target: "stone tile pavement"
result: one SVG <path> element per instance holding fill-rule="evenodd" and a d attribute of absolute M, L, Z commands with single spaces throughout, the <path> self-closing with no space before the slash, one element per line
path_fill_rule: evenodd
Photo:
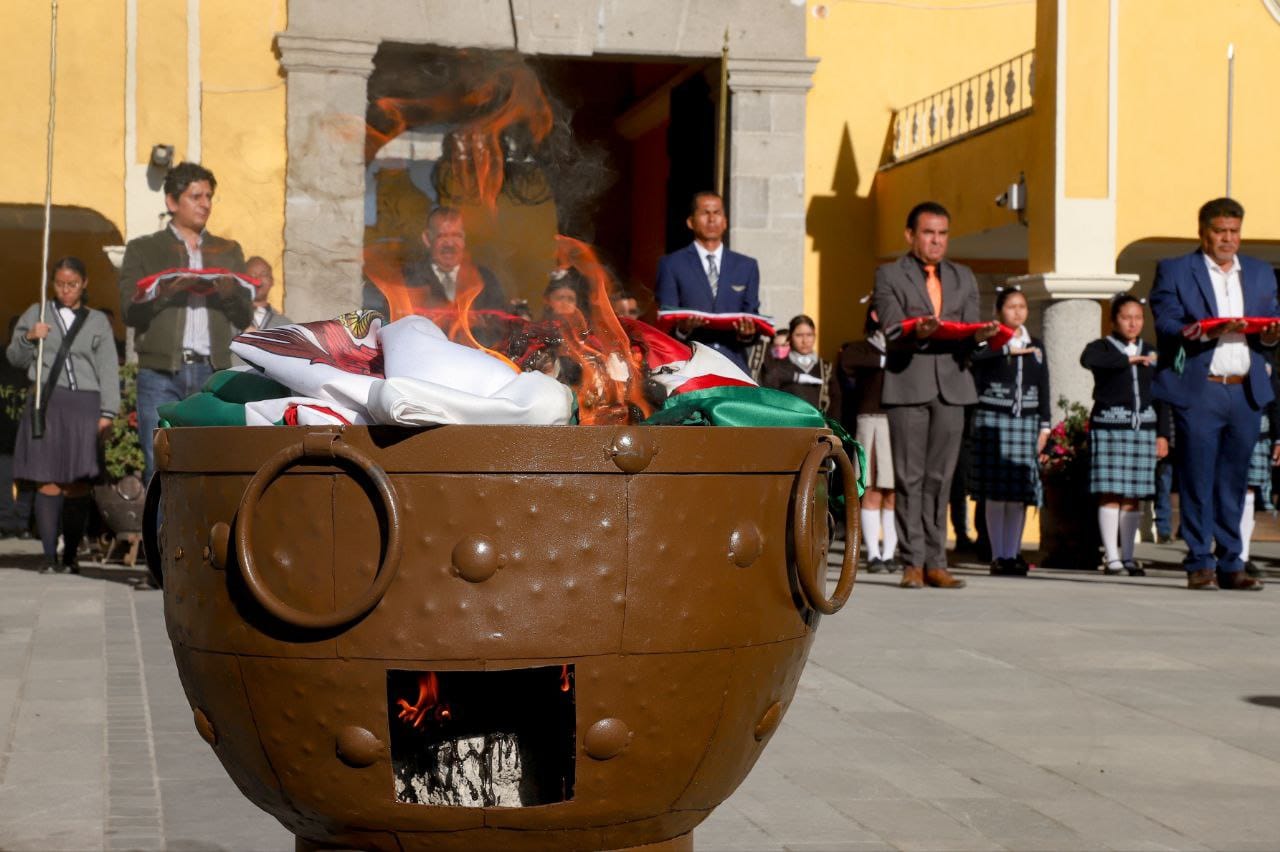
<path fill-rule="evenodd" d="M 752 776 L 695 834 L 698 850 L 872 850 L 1277 849 L 1280 840 L 1280 586 L 1259 594 L 1186 592 L 1173 571 L 1135 580 L 1075 572 L 1039 572 L 1026 579 L 988 577 L 974 571 L 967 590 L 904 592 L 883 575 L 862 576 L 847 611 L 825 619 L 795 700 Z M 86 569 L 86 576 L 38 575 L 30 545 L 7 542 L 0 556 L 0 850 L 289 850 L 293 840 L 276 822 L 243 799 L 193 728 L 165 636 L 160 594 L 131 589 L 128 570 Z M 1167 558 L 1173 551 L 1145 548 L 1147 557 Z"/>

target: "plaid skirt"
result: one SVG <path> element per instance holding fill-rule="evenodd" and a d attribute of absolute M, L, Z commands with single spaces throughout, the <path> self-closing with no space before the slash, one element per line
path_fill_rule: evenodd
<path fill-rule="evenodd" d="M 1156 432 L 1154 428 L 1132 429 L 1128 428 L 1108 429 L 1091 424 L 1089 435 L 1090 459 L 1090 491 L 1094 494 L 1112 494 L 1131 499 L 1151 498 L 1155 491 L 1156 458 L 1155 454 Z"/>
<path fill-rule="evenodd" d="M 1270 437 L 1264 433 L 1255 445 L 1251 456 L 1248 474 L 1248 486 L 1258 488 L 1262 500 L 1259 508 L 1271 506 L 1272 467 L 1271 462 L 1272 445 Z"/>
<path fill-rule="evenodd" d="M 971 425 L 971 447 L 968 485 L 970 493 L 977 499 L 1017 502 L 1039 506 L 1042 501 L 1042 488 L 1037 457 L 1037 444 L 1039 433 L 1039 419 L 1037 415 L 1017 417 L 1005 412 L 978 409 L 974 413 Z"/>

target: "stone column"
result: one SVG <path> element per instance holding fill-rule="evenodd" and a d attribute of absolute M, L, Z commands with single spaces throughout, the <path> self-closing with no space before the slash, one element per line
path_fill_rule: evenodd
<path fill-rule="evenodd" d="M 282 33 L 277 38 L 282 65 L 287 74 L 287 160 L 284 267 L 285 311 L 294 321 L 322 320 L 360 306 L 363 256 L 364 208 L 364 155 L 367 84 L 378 42 Z"/>
<path fill-rule="evenodd" d="M 756 258 L 760 265 L 762 310 L 782 324 L 804 309 L 805 202 L 804 195 L 806 97 L 818 59 L 763 59 L 731 58 L 728 63 L 731 112 L 728 191 L 731 248 Z"/>

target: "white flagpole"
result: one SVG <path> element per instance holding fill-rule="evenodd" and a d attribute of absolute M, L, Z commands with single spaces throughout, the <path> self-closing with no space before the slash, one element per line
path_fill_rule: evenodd
<path fill-rule="evenodd" d="M 46 149 L 46 178 L 44 202 L 44 220 L 42 242 L 42 256 L 40 268 L 39 313 L 39 323 L 46 323 L 47 293 L 47 281 L 51 224 L 51 203 L 56 97 L 57 22 L 58 0 L 51 0 L 49 98 Z M 45 337 L 37 342 L 35 393 L 33 412 L 32 435 L 36 438 L 43 437 L 44 421 L 40 413 L 42 405 L 42 377 Z"/>
<path fill-rule="evenodd" d="M 1231 198 L 1232 190 L 1232 166 L 1234 95 L 1234 67 L 1235 53 L 1234 42 L 1228 45 L 1227 55 L 1228 63 L 1227 113 L 1226 152 L 1226 196 Z"/>

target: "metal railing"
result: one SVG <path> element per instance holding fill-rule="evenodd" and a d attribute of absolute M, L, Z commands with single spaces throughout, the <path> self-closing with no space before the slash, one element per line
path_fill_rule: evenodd
<path fill-rule="evenodd" d="M 900 162 L 1029 112 L 1033 106 L 1034 51 L 1030 50 L 896 111 L 893 117 L 893 142 L 890 162 Z"/>

